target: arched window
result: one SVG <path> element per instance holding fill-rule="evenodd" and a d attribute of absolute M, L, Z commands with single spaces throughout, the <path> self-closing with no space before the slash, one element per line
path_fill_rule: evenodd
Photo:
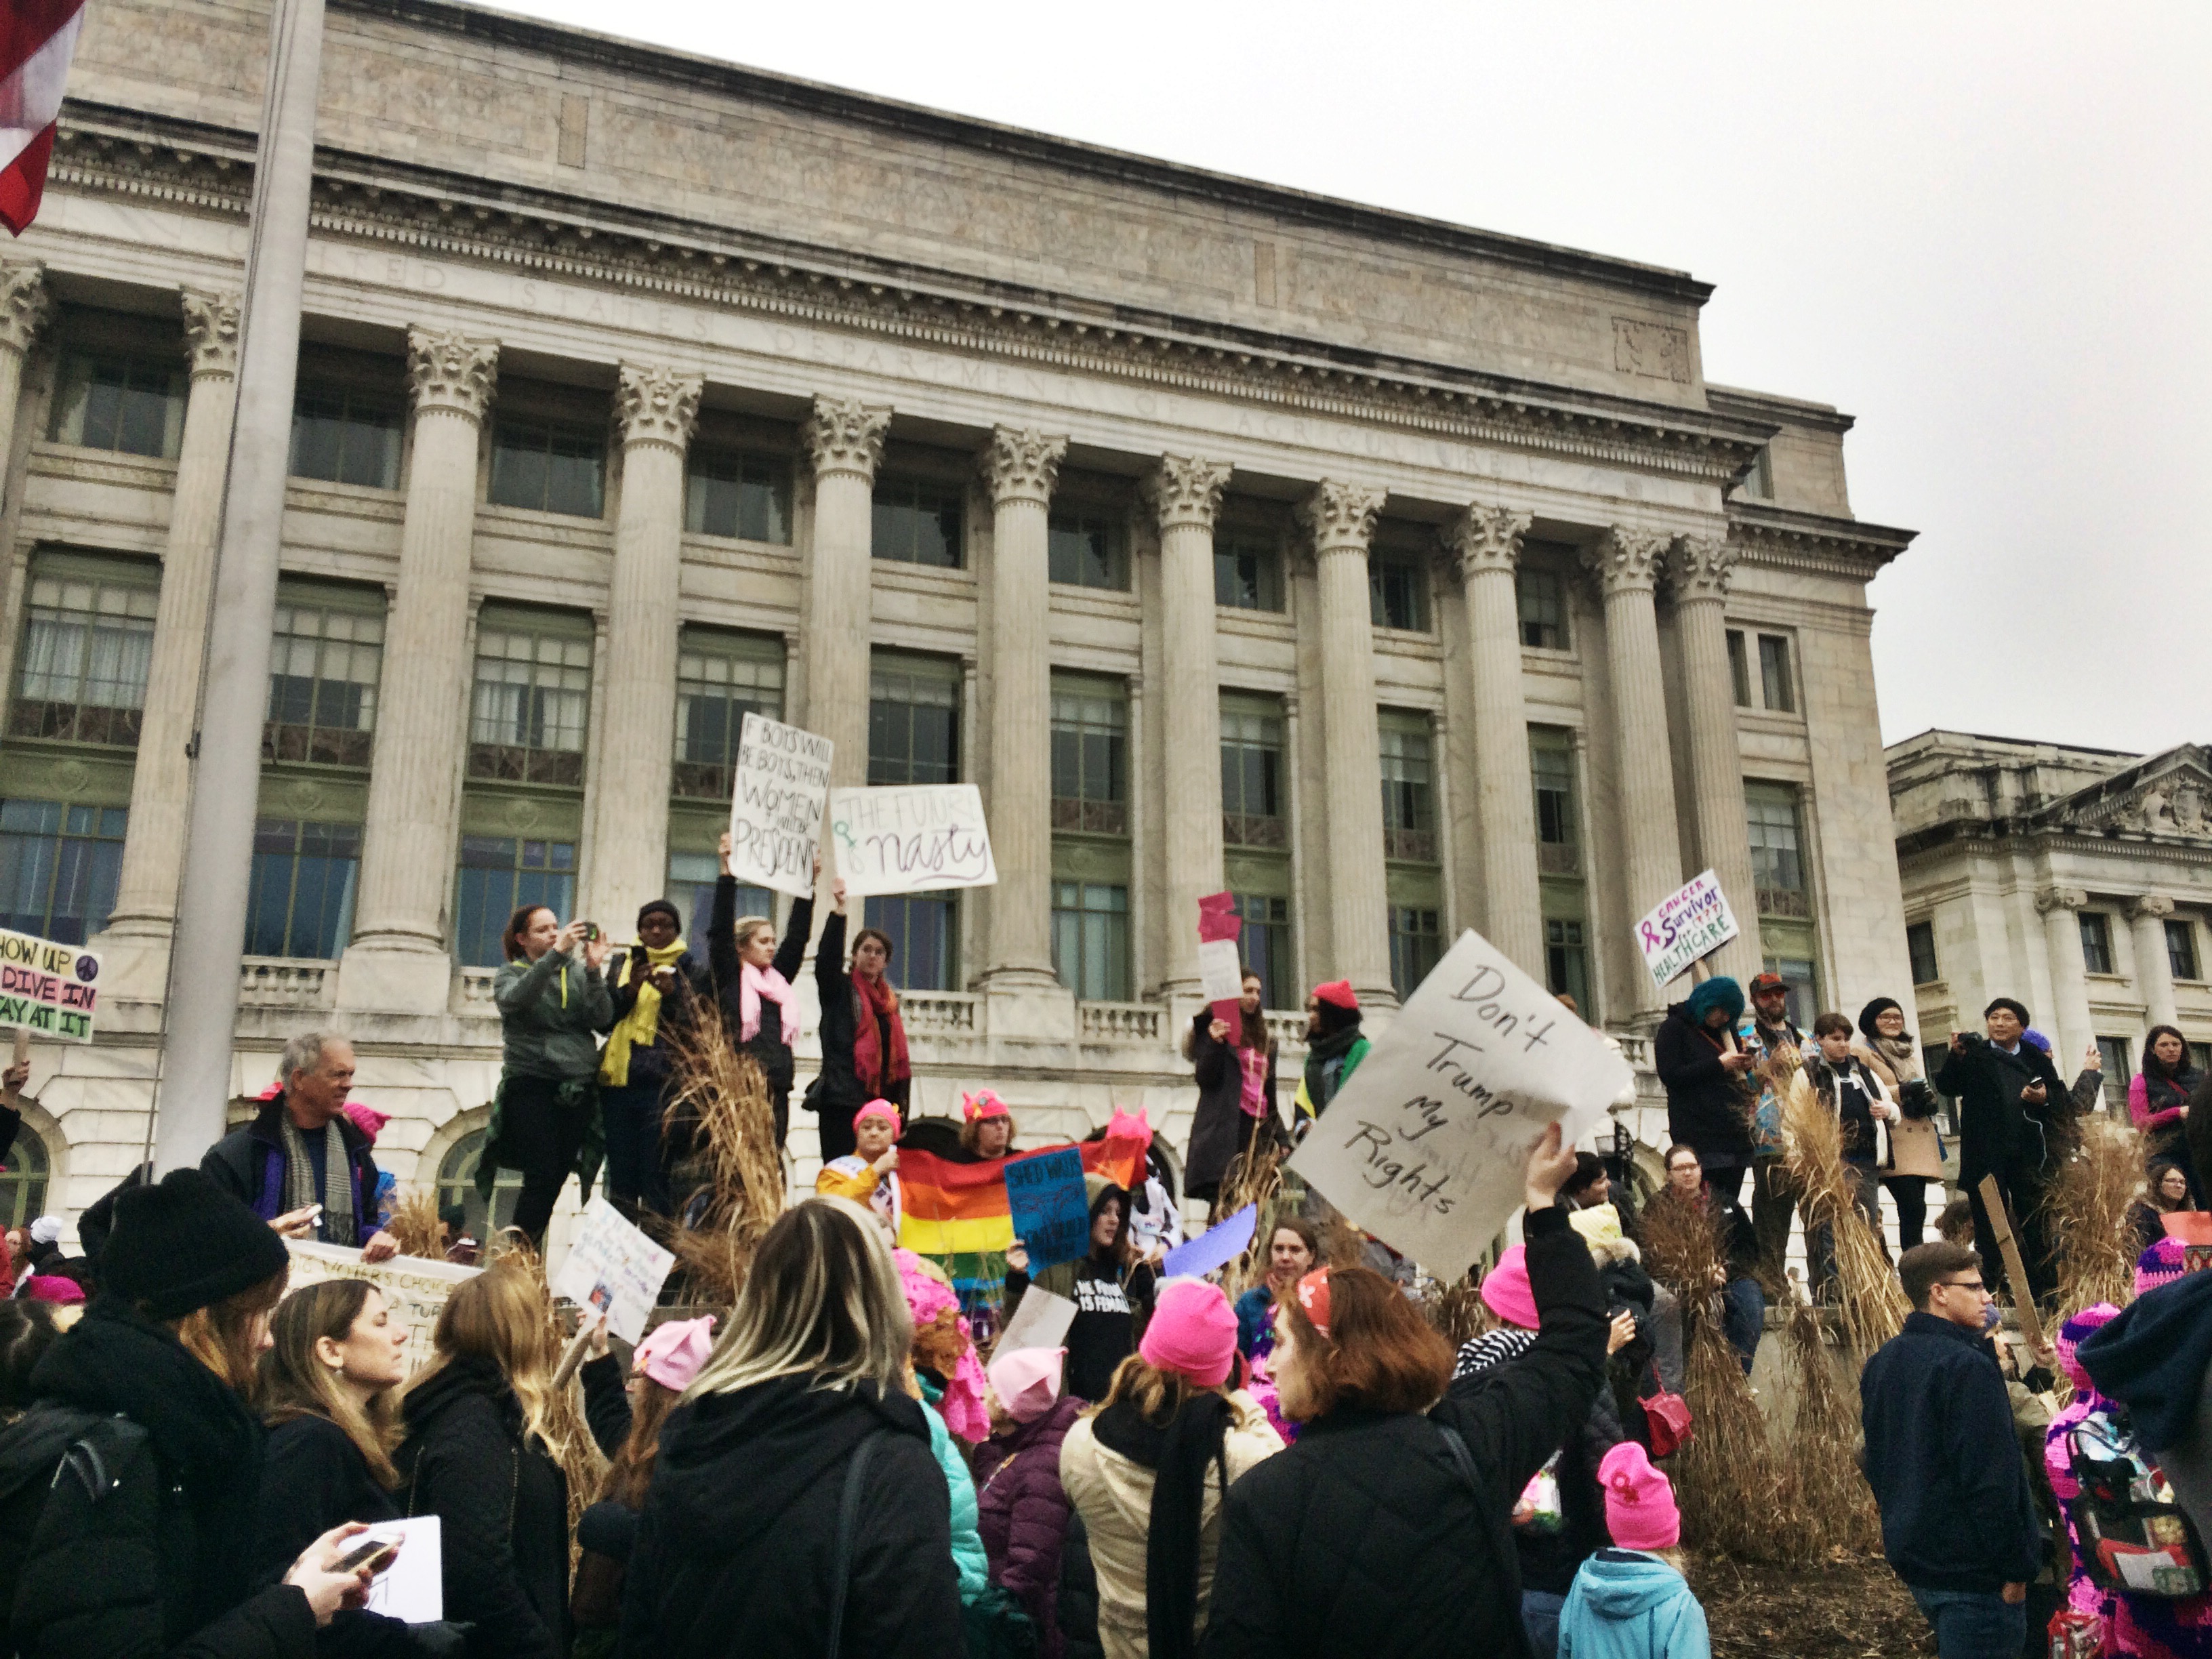
<path fill-rule="evenodd" d="M 519 1170 L 498 1170 L 491 1194 L 489 1218 L 485 1201 L 477 1189 L 476 1176 L 486 1139 L 486 1129 L 479 1128 L 461 1138 L 444 1156 L 438 1172 L 437 1200 L 441 1212 L 457 1203 L 465 1209 L 467 1232 L 481 1243 L 502 1228 L 514 1224 L 523 1179 Z"/>
<path fill-rule="evenodd" d="M 26 1125 L 20 1129 L 0 1175 L 0 1229 L 25 1225 L 44 1213 L 49 1179 L 50 1164 L 46 1146 L 36 1132 Z"/>

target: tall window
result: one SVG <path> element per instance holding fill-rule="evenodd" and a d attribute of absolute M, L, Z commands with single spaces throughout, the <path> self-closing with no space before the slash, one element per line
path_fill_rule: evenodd
<path fill-rule="evenodd" d="M 1574 758 L 1571 738 L 1566 733 L 1532 730 L 1528 738 L 1540 872 L 1548 875 L 1578 876 L 1582 873 Z"/>
<path fill-rule="evenodd" d="M 52 436 L 55 441 L 94 449 L 173 459 L 179 453 L 185 403 L 186 374 L 182 364 L 148 356 L 125 356 L 72 353 L 65 359 L 53 406 Z"/>
<path fill-rule="evenodd" d="M 370 762 L 385 621 L 382 595 L 364 598 L 347 590 L 319 590 L 302 586 L 280 590 L 270 650 L 270 684 L 263 747 L 264 759 L 365 768 Z"/>
<path fill-rule="evenodd" d="M 1790 642 L 1787 636 L 1766 634 L 1748 635 L 1741 629 L 1729 629 L 1726 636 L 1735 698 L 1739 707 L 1782 713 L 1795 713 L 1794 679 L 1791 671 Z M 1753 665 L 1753 641 L 1755 640 L 1756 671 Z"/>
<path fill-rule="evenodd" d="M 2133 1073 L 2130 1060 L 2130 1046 L 2127 1037 L 2099 1036 L 2094 1040 L 2101 1059 L 2101 1087 L 2106 1109 L 2117 1115 L 2125 1116 L 2128 1111 L 2127 1097 Z"/>
<path fill-rule="evenodd" d="M 1906 940 L 1911 975 L 1915 985 L 1934 983 L 1941 979 L 1932 921 L 1910 923 L 1906 930 Z"/>
<path fill-rule="evenodd" d="M 1798 805 L 1795 791 L 1787 786 L 1746 783 L 1747 817 L 1759 915 L 1804 919 L 1811 915 L 1801 852 Z"/>
<path fill-rule="evenodd" d="M 894 475 L 879 477 L 873 489 L 872 548 L 875 558 L 945 568 L 960 568 L 963 565 L 963 494 L 958 487 L 932 479 Z"/>
<path fill-rule="evenodd" d="M 679 647 L 672 793 L 683 797 L 726 799 L 733 787 L 732 769 L 746 712 L 757 713 L 772 719 L 781 719 L 785 655 L 781 641 L 703 628 L 684 628 Z"/>
<path fill-rule="evenodd" d="M 0 1227 L 10 1228 L 28 1224 L 45 1213 L 51 1164 L 44 1144 L 37 1133 L 26 1126 L 18 1131 L 4 1170 L 0 1170 Z"/>
<path fill-rule="evenodd" d="M 1257 974 L 1262 981 L 1262 1007 L 1269 1009 L 1295 1008 L 1303 1006 L 1294 980 L 1289 900 L 1284 896 L 1238 892 L 1235 896 L 1236 910 L 1242 921 L 1240 948 L 1247 972 Z"/>
<path fill-rule="evenodd" d="M 2084 910 L 2079 913 L 2079 929 L 2086 970 L 2090 974 L 2110 975 L 2114 971 L 2109 918 L 2101 913 Z"/>
<path fill-rule="evenodd" d="M 2163 922 L 2164 939 L 2172 978 L 2183 981 L 2195 981 L 2200 977 L 2194 923 L 2188 918 L 2171 918 Z"/>
<path fill-rule="evenodd" d="M 1516 575 L 1522 644 L 1528 647 L 1559 651 L 1568 647 L 1566 582 L 1558 571 L 1522 564 Z"/>
<path fill-rule="evenodd" d="M 398 487 L 402 411 L 398 399 L 391 394 L 343 386 L 313 386 L 302 383 L 295 393 L 289 470 L 293 477 L 387 489 Z"/>
<path fill-rule="evenodd" d="M 158 597 L 151 570 L 119 562 L 63 556 L 39 559 L 32 569 L 9 728 L 13 736 L 134 747 L 138 738 Z"/>
<path fill-rule="evenodd" d="M 1217 605 L 1222 607 L 1280 613 L 1285 608 L 1282 577 L 1278 548 L 1269 538 L 1217 533 L 1214 553 Z"/>
<path fill-rule="evenodd" d="M 1437 844 L 1431 778 L 1432 759 L 1431 734 L 1425 716 L 1383 711 L 1379 718 L 1379 742 L 1386 857 L 1430 864 L 1437 859 Z"/>
<path fill-rule="evenodd" d="M 1125 885 L 1057 880 L 1053 884 L 1052 934 L 1054 967 L 1061 981 L 1081 1000 L 1129 1000 L 1128 890 Z"/>
<path fill-rule="evenodd" d="M 1433 969 L 1442 954 L 1439 911 L 1433 908 L 1398 906 L 1389 906 L 1389 948 L 1393 986 L 1401 1000 L 1409 996 Z"/>
<path fill-rule="evenodd" d="M 1769 447 L 1762 447 L 1756 453 L 1753 462 L 1739 488 L 1741 496 L 1769 501 L 1774 495 Z"/>
<path fill-rule="evenodd" d="M 694 445 L 688 458 L 687 529 L 692 532 L 785 545 L 791 543 L 792 467 L 787 457 L 755 453 L 708 448 Z"/>
<path fill-rule="evenodd" d="M 1429 626 L 1427 567 L 1421 560 L 1409 556 L 1376 553 L 1368 558 L 1372 625 L 1403 630 L 1426 631 Z"/>
<path fill-rule="evenodd" d="M 1121 836 L 1127 833 L 1127 702 L 1125 690 L 1119 683 L 1071 675 L 1054 675 L 1052 679 L 1051 745 L 1054 830 Z"/>
<path fill-rule="evenodd" d="M 1735 703 L 1739 707 L 1745 708 L 1754 707 L 1745 635 L 1740 630 L 1730 629 L 1725 634 Z"/>
<path fill-rule="evenodd" d="M 264 818 L 256 824 L 246 949 L 248 955 L 327 960 L 337 957 L 349 939 L 362 836 L 360 825 Z"/>
<path fill-rule="evenodd" d="M 886 974 L 900 990 L 945 991 L 956 985 L 956 904 L 951 897 L 933 894 L 868 897 L 864 902 L 864 925 L 881 930 L 893 941 L 894 950 Z"/>
<path fill-rule="evenodd" d="M 580 784 L 588 712 L 592 643 L 586 623 L 559 614 L 487 606 L 480 617 L 472 697 L 469 774 L 476 777 L 568 785 Z"/>
<path fill-rule="evenodd" d="M 548 906 L 564 920 L 571 916 L 574 902 L 575 845 L 571 842 L 464 835 L 461 842 L 456 893 L 456 955 L 464 966 L 495 967 L 504 960 L 500 938 L 513 910 L 525 904 Z"/>
<path fill-rule="evenodd" d="M 488 1131 L 479 1127 L 457 1142 L 441 1160 L 438 1173 L 437 1200 L 441 1212 L 457 1205 L 463 1209 L 465 1232 L 480 1242 L 514 1224 L 523 1180 L 520 1171 L 504 1168 L 496 1172 L 489 1206 L 477 1190 L 476 1179 Z"/>
<path fill-rule="evenodd" d="M 868 781 L 872 785 L 948 783 L 957 780 L 961 680 L 959 665 L 947 659 L 878 651 L 872 658 Z"/>
<path fill-rule="evenodd" d="M 578 424 L 501 414 L 495 424 L 489 496 L 493 504 L 598 519 L 603 517 L 606 434 L 600 429 Z"/>
<path fill-rule="evenodd" d="M 1546 921 L 1546 960 L 1547 987 L 1555 994 L 1570 994 L 1586 1019 L 1595 1012 L 1590 1000 L 1589 964 L 1584 922 L 1579 919 L 1552 918 Z"/>
<path fill-rule="evenodd" d="M 0 799 L 0 927 L 67 944 L 82 944 L 106 927 L 115 901 L 127 817 L 127 810 L 33 799 Z"/>
<path fill-rule="evenodd" d="M 1279 848 L 1285 844 L 1284 769 L 1285 726 L 1277 705 L 1267 699 L 1229 695 L 1222 696 L 1220 718 L 1224 842 L 1236 846 Z"/>
<path fill-rule="evenodd" d="M 1048 571 L 1051 582 L 1102 589 L 1126 590 L 1129 585 L 1123 522 L 1121 515 L 1096 507 L 1055 508 L 1050 515 L 1048 535 Z"/>

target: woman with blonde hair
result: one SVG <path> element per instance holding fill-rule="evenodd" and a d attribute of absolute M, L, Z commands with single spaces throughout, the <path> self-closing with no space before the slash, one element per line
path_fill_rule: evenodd
<path fill-rule="evenodd" d="M 963 1617 L 951 1552 L 947 1491 L 921 1406 L 904 1387 L 913 1324 L 890 1249 L 869 1213 L 846 1199 L 815 1195 L 781 1216 L 764 1237 L 726 1331 L 667 1422 L 629 1564 L 620 1650 L 663 1659 L 720 1659 L 726 1654 L 936 1659 L 963 1650 Z"/>
<path fill-rule="evenodd" d="M 495 1264 L 454 1289 L 434 1325 L 433 1361 L 409 1386 L 401 1402 L 405 1437 L 395 1461 L 406 1489 L 405 1513 L 441 1516 L 445 1617 L 472 1625 L 467 1651 L 472 1659 L 557 1659 L 569 1651 L 568 1597 L 569 1560 L 567 1482 L 559 1459 L 565 1448 L 551 1425 L 553 1352 L 544 1292 L 531 1273 L 509 1260 Z"/>
<path fill-rule="evenodd" d="M 738 884 L 732 869 L 732 837 L 725 831 L 717 847 L 720 866 L 709 919 L 708 942 L 711 976 L 726 1029 L 741 1050 L 760 1065 L 772 1105 L 778 1151 L 786 1139 L 800 1020 L 793 979 L 799 968 L 811 928 L 813 901 L 810 895 L 794 899 L 780 945 L 771 918 L 761 915 L 736 916 Z M 818 880 L 821 861 L 817 848 L 812 872 Z"/>

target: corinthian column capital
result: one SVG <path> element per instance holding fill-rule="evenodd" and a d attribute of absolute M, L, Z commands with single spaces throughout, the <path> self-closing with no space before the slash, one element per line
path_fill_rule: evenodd
<path fill-rule="evenodd" d="M 1523 538 L 1533 521 L 1531 514 L 1501 507 L 1474 503 L 1443 531 L 1442 538 L 1446 548 L 1455 557 L 1462 582 L 1469 581 L 1487 572 L 1502 572 L 1510 576 L 1517 568 Z"/>
<path fill-rule="evenodd" d="M 1145 497 L 1156 512 L 1160 527 L 1192 526 L 1211 531 L 1215 523 L 1223 495 L 1232 471 L 1231 465 L 1199 458 L 1164 454 L 1156 470 L 1146 477 L 1142 488 Z"/>
<path fill-rule="evenodd" d="M 192 378 L 211 375 L 235 377 L 238 367 L 242 295 L 236 290 L 206 291 L 186 289 L 180 291 L 186 353 Z"/>
<path fill-rule="evenodd" d="M 0 345 L 25 352 L 51 316 L 52 297 L 44 283 L 43 267 L 35 262 L 0 264 Z"/>
<path fill-rule="evenodd" d="M 1365 552 L 1385 498 L 1385 491 L 1377 487 L 1323 478 L 1296 509 L 1297 518 L 1310 536 L 1316 556 L 1340 551 Z"/>
<path fill-rule="evenodd" d="M 2082 889 L 2055 886 L 2043 890 L 2036 895 L 2035 903 L 2038 913 L 2046 915 L 2056 910 L 2080 910 L 2088 903 L 2088 894 Z"/>
<path fill-rule="evenodd" d="M 1067 448 L 1068 438 L 1042 434 L 1036 430 L 997 427 L 978 459 L 979 468 L 995 505 L 1019 500 L 1048 504 L 1056 479 L 1058 467 Z"/>
<path fill-rule="evenodd" d="M 1583 566 L 1595 580 L 1607 599 L 1621 592 L 1654 590 L 1673 538 L 1668 532 L 1614 526 L 1581 555 Z"/>
<path fill-rule="evenodd" d="M 2131 905 L 2130 914 L 2132 918 L 2148 919 L 2162 921 L 2175 914 L 2176 902 L 2172 896 L 2158 894 L 2148 894 L 2137 897 Z"/>
<path fill-rule="evenodd" d="M 482 422 L 497 386 L 499 343 L 471 339 L 457 331 L 411 328 L 409 334 L 409 385 L 417 411 L 436 410 L 460 415 L 473 422 Z"/>
<path fill-rule="evenodd" d="M 1741 550 L 1721 536 L 1688 535 L 1678 539 L 1668 561 L 1668 569 L 1678 602 L 1718 601 L 1724 599 Z"/>
<path fill-rule="evenodd" d="M 817 477 L 836 473 L 853 475 L 872 482 L 881 459 L 884 438 L 892 412 L 890 406 L 866 404 L 859 400 L 816 397 L 811 412 L 801 431 L 801 440 Z"/>
<path fill-rule="evenodd" d="M 615 416 L 624 446 L 653 441 L 683 452 L 694 431 L 704 380 L 700 374 L 684 374 L 667 367 L 620 364 Z"/>

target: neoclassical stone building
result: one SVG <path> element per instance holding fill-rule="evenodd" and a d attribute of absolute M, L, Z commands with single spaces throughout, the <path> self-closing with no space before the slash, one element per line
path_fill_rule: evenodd
<path fill-rule="evenodd" d="M 2101 1051 L 2108 1100 L 2118 1101 L 2140 1060 L 2148 1025 L 2174 1024 L 2193 1045 L 2199 1065 L 2212 1062 L 2212 751 L 2194 744 L 2147 756 L 1930 730 L 1887 750 L 1912 974 L 1923 1043 L 1942 1043 L 1952 1029 L 1978 1029 L 1982 1008 L 2000 994 L 2021 999 L 2062 1048 L 2062 1069 L 2080 1066 L 2093 1041 Z"/>
<path fill-rule="evenodd" d="M 842 781 L 975 781 L 988 802 L 1001 881 L 992 891 L 870 904 L 895 938 L 925 1103 L 989 1079 L 1033 1133 L 1071 1130 L 1141 1102 L 1180 1139 L 1199 895 L 1233 890 L 1274 1008 L 1339 975 L 1385 1012 L 1459 928 L 1477 927 L 1640 1050 L 1659 1006 L 1631 947 L 1630 921 L 1687 874 L 1715 866 L 1748 923 L 1726 967 L 1778 966 L 1810 1006 L 1905 983 L 1904 930 L 1868 647 L 1866 582 L 1911 537 L 1852 519 L 1833 409 L 1706 384 L 1698 327 L 1710 287 L 1684 274 L 1261 185 L 433 0 L 331 0 L 250 925 L 243 975 L 235 1089 L 258 1090 L 285 1034 L 319 1023 L 356 1036 L 364 1096 L 396 1114 L 380 1150 L 403 1179 L 460 1178 L 498 1070 L 488 979 L 507 908 L 540 898 L 626 936 L 642 899 L 705 895 L 742 712 L 760 708 L 832 737 Z M 237 313 L 269 15 L 254 0 L 107 0 L 88 14 L 42 217 L 9 255 L 0 345 L 1 568 L 0 900 L 8 926 L 102 941 L 115 988 L 97 1045 L 36 1052 L 33 1121 L 58 1208 L 81 1207 L 139 1156 L 161 1016 L 234 374 Z"/>

